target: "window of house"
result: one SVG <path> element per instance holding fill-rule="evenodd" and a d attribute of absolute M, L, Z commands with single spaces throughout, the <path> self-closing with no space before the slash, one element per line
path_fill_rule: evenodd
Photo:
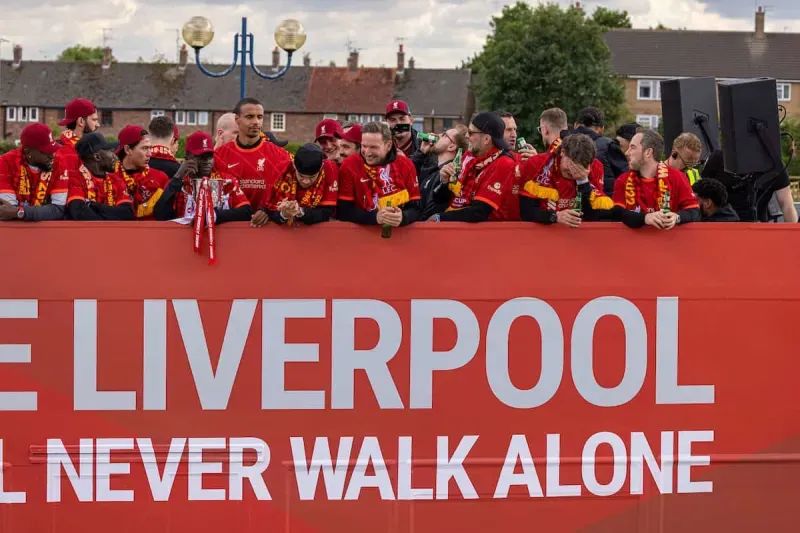
<path fill-rule="evenodd" d="M 338 120 L 338 114 L 332 113 L 325 113 L 323 116 L 323 120 L 327 119 Z"/>
<path fill-rule="evenodd" d="M 779 101 L 791 101 L 791 83 L 777 83 L 777 93 Z"/>
<path fill-rule="evenodd" d="M 659 124 L 660 117 L 656 115 L 636 115 L 636 122 L 644 128 L 657 129 Z"/>
<path fill-rule="evenodd" d="M 348 114 L 347 117 L 347 122 L 357 123 L 360 122 L 359 115 L 355 114 Z"/>
<path fill-rule="evenodd" d="M 175 112 L 175 123 L 179 125 L 185 125 L 186 123 L 186 114 L 184 111 L 180 110 Z"/>
<path fill-rule="evenodd" d="M 199 111 L 197 115 L 197 121 L 198 125 L 208 125 L 209 117 L 209 113 L 205 111 Z"/>
<path fill-rule="evenodd" d="M 165 115 L 165 111 L 163 110 L 151 110 L 151 111 L 150 115 L 151 119 Z"/>
<path fill-rule="evenodd" d="M 28 120 L 28 112 L 29 108 L 22 107 L 18 107 L 17 110 L 17 120 L 20 122 L 27 122 Z"/>
<path fill-rule="evenodd" d="M 195 111 L 186 111 L 186 124 L 189 125 L 196 125 L 197 123 L 197 112 Z"/>
<path fill-rule="evenodd" d="M 424 118 L 420 117 L 415 117 L 413 123 L 412 127 L 418 131 L 424 131 Z"/>
<path fill-rule="evenodd" d="M 640 100 L 660 100 L 660 80 L 637 80 L 637 98 Z"/>
<path fill-rule="evenodd" d="M 15 107 L 7 107 L 6 110 L 6 120 L 10 122 L 14 122 L 17 121 L 17 108 Z"/>
<path fill-rule="evenodd" d="M 271 121 L 270 130 L 276 132 L 281 132 L 285 131 L 286 125 L 286 118 L 285 113 L 271 113 Z"/>
<path fill-rule="evenodd" d="M 444 118 L 442 122 L 443 122 L 443 129 L 446 130 L 452 129 L 454 125 L 454 119 L 450 118 Z"/>
<path fill-rule="evenodd" d="M 32 108 L 28 108 L 28 120 L 31 122 L 38 122 L 39 120 L 39 108 L 37 107 L 30 107 Z"/>
<path fill-rule="evenodd" d="M 113 126 L 113 112 L 108 110 L 103 110 L 101 113 L 101 124 L 104 126 Z"/>

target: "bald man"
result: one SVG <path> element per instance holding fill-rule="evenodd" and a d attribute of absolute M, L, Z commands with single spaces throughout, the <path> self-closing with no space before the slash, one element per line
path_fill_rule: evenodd
<path fill-rule="evenodd" d="M 236 115 L 233 113 L 225 113 L 219 117 L 216 125 L 215 142 L 214 148 L 215 150 L 236 138 L 238 134 L 238 127 L 236 121 Z"/>

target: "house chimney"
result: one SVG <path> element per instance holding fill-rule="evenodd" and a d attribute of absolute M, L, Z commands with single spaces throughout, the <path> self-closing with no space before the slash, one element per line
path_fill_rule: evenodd
<path fill-rule="evenodd" d="M 359 54 L 358 50 L 352 50 L 349 55 L 347 65 L 348 63 L 348 68 L 352 71 L 358 70 Z"/>
<path fill-rule="evenodd" d="M 402 73 L 405 69 L 405 59 L 404 46 L 401 42 L 397 54 L 397 70 Z"/>
<path fill-rule="evenodd" d="M 415 67 L 415 60 L 412 56 L 409 60 L 408 65 L 408 70 L 413 70 Z"/>
<path fill-rule="evenodd" d="M 755 14 L 755 38 L 765 38 L 765 12 L 763 6 L 759 6 Z"/>
<path fill-rule="evenodd" d="M 310 53 L 305 53 L 303 56 L 303 66 L 305 67 L 309 67 L 311 66 L 311 62 Z"/>
<path fill-rule="evenodd" d="M 22 46 L 18 44 L 13 46 L 13 59 L 12 68 L 16 69 L 21 66 L 22 58 Z"/>
<path fill-rule="evenodd" d="M 178 67 L 181 71 L 185 70 L 188 63 L 188 50 L 186 44 L 183 44 L 180 49 L 179 54 L 179 63 Z"/>
<path fill-rule="evenodd" d="M 280 65 L 280 52 L 277 46 L 273 49 L 272 54 L 272 65 L 273 69 L 278 69 Z"/>
<path fill-rule="evenodd" d="M 111 65 L 112 61 L 112 49 L 109 47 L 105 47 L 103 50 L 102 69 L 109 69 Z"/>

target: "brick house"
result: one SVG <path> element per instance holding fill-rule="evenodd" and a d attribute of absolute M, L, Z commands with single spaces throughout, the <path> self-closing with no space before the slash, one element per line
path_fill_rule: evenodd
<path fill-rule="evenodd" d="M 661 118 L 660 80 L 684 77 L 715 77 L 719 81 L 745 78 L 768 77 L 777 79 L 778 102 L 785 107 L 789 117 L 800 118 L 800 54 L 800 33 L 765 33 L 765 12 L 760 6 L 755 14 L 755 27 L 753 32 L 621 29 L 606 32 L 605 40 L 611 51 L 614 71 L 624 79 L 626 104 L 637 122 L 647 127 L 657 127 Z"/>
<path fill-rule="evenodd" d="M 185 52 L 178 64 L 158 63 L 111 63 L 111 49 L 106 52 L 107 59 L 102 64 L 49 61 L 23 61 L 21 47 L 15 45 L 13 61 L 0 61 L 0 139 L 16 139 L 27 123 L 36 121 L 55 126 L 62 117 L 65 102 L 77 96 L 91 98 L 99 109 L 104 134 L 114 136 L 126 124 L 146 125 L 154 115 L 170 114 L 179 126 L 183 135 L 202 129 L 213 134 L 213 126 L 220 115 L 233 109 L 239 97 L 238 70 L 225 78 L 212 78 L 205 75 L 193 64 L 189 64 Z M 382 119 L 386 103 L 396 97 L 405 98 L 409 103 L 420 128 L 429 129 L 465 120 L 472 112 L 474 98 L 470 90 L 471 72 L 467 69 L 415 69 L 412 58 L 407 68 L 401 47 L 397 68 L 377 68 L 358 66 L 358 52 L 351 53 L 347 67 L 312 67 L 307 65 L 290 68 L 286 75 L 275 81 L 262 80 L 247 68 L 249 94 L 265 104 L 265 128 L 292 142 L 312 141 L 315 124 L 324 118 L 361 122 Z M 258 68 L 267 72 L 279 69 L 279 56 L 275 52 L 272 65 Z"/>

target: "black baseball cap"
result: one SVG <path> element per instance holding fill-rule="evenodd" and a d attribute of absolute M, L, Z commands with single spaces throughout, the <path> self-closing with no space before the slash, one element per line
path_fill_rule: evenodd
<path fill-rule="evenodd" d="M 82 158 L 86 157 L 104 150 L 109 150 L 113 151 L 119 144 L 115 142 L 108 142 L 102 134 L 98 132 L 92 132 L 82 136 L 75 146 L 78 155 Z"/>
<path fill-rule="evenodd" d="M 297 172 L 305 176 L 312 176 L 319 172 L 322 167 L 325 156 L 321 148 L 317 144 L 309 143 L 300 147 L 297 151 L 294 158 L 294 164 Z"/>
<path fill-rule="evenodd" d="M 483 112 L 478 114 L 472 119 L 471 123 L 483 133 L 491 136 L 494 144 L 498 149 L 505 150 L 510 150 L 504 139 L 505 124 L 500 115 L 494 112 Z"/>

